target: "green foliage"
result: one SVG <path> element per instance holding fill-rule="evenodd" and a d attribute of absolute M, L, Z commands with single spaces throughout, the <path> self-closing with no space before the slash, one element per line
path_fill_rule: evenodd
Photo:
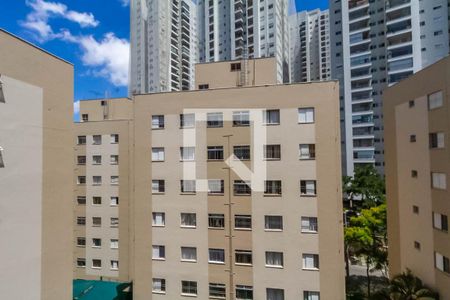
<path fill-rule="evenodd" d="M 410 270 L 406 271 L 396 276 L 390 281 L 389 288 L 374 295 L 373 300 L 438 300 L 439 298 L 438 294 L 433 291 L 425 286 L 420 279 L 413 274 Z"/>
<path fill-rule="evenodd" d="M 373 165 L 367 165 L 369 166 L 356 167 L 354 177 L 344 176 L 343 181 L 343 188 L 344 196 L 349 202 L 357 199 L 362 199 L 361 204 L 363 208 L 369 208 L 380 204 L 385 203 L 385 185 L 384 180 L 377 172 Z"/>

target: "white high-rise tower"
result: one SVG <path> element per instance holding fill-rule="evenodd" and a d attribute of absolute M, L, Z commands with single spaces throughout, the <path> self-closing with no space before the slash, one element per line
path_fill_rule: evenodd
<path fill-rule="evenodd" d="M 194 87 L 194 64 L 198 62 L 197 15 L 197 5 L 191 0 L 131 0 L 131 30 L 130 39 L 131 49 L 130 72 L 130 94 L 186 90 Z"/>

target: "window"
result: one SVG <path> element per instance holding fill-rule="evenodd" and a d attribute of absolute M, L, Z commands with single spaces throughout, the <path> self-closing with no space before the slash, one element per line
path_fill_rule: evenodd
<path fill-rule="evenodd" d="M 241 63 L 231 63 L 230 68 L 231 72 L 234 72 L 241 71 Z"/>
<path fill-rule="evenodd" d="M 436 189 L 440 189 L 445 190 L 446 188 L 446 174 L 442 173 L 432 173 L 432 187 Z"/>
<path fill-rule="evenodd" d="M 113 185 L 118 185 L 119 183 L 119 176 L 111 176 L 110 179 L 110 184 Z"/>
<path fill-rule="evenodd" d="M 268 230 L 282 231 L 283 229 L 283 221 L 282 216 L 265 216 L 265 229 Z"/>
<path fill-rule="evenodd" d="M 152 292 L 154 293 L 158 293 L 165 294 L 166 290 L 166 283 L 165 279 L 157 278 L 153 278 L 152 283 Z"/>
<path fill-rule="evenodd" d="M 92 268 L 101 268 L 102 266 L 101 260 L 99 259 L 92 259 Z"/>
<path fill-rule="evenodd" d="M 303 265 L 303 269 L 319 270 L 319 256 L 316 254 L 303 254 L 303 259 L 302 257 Z"/>
<path fill-rule="evenodd" d="M 119 162 L 119 156 L 117 155 L 111 155 L 110 158 L 110 164 L 113 165 L 117 165 Z"/>
<path fill-rule="evenodd" d="M 77 246 L 80 247 L 85 247 L 86 245 L 86 238 L 84 237 L 78 237 L 77 240 Z"/>
<path fill-rule="evenodd" d="M 279 145 L 265 145 L 264 148 L 264 159 L 269 160 L 277 160 L 281 159 L 281 146 Z"/>
<path fill-rule="evenodd" d="M 320 300 L 320 294 L 319 292 L 311 291 L 304 291 L 304 300 Z"/>
<path fill-rule="evenodd" d="M 223 264 L 225 261 L 225 254 L 224 249 L 214 249 L 210 248 L 209 251 L 209 255 L 208 262 L 210 263 Z"/>
<path fill-rule="evenodd" d="M 182 180 L 180 181 L 181 189 L 181 193 L 187 193 L 191 194 L 196 193 L 196 181 L 194 180 Z"/>
<path fill-rule="evenodd" d="M 183 161 L 193 161 L 195 158 L 195 147 L 180 147 L 180 160 Z"/>
<path fill-rule="evenodd" d="M 263 123 L 267 125 L 276 125 L 280 124 L 280 110 L 266 110 L 264 111 L 263 112 Z"/>
<path fill-rule="evenodd" d="M 94 196 L 93 199 L 93 205 L 101 205 L 102 203 L 102 198 L 98 196 Z"/>
<path fill-rule="evenodd" d="M 224 219 L 224 214 L 209 214 L 208 217 L 208 224 L 209 228 L 219 228 L 223 229 L 224 227 L 225 220 Z"/>
<path fill-rule="evenodd" d="M 249 126 L 250 124 L 250 119 L 249 111 L 235 111 L 237 112 L 233 112 L 233 126 Z"/>
<path fill-rule="evenodd" d="M 223 146 L 208 146 L 207 149 L 207 156 L 208 160 L 223 160 L 224 158 L 224 153 Z"/>
<path fill-rule="evenodd" d="M 111 196 L 113 197 L 110 197 L 110 206 L 118 206 L 119 204 L 119 197 L 115 196 Z"/>
<path fill-rule="evenodd" d="M 192 114 L 181 114 L 180 117 L 180 127 L 183 128 L 191 128 L 195 127 L 195 114 L 191 113 Z"/>
<path fill-rule="evenodd" d="M 298 123 L 302 124 L 313 123 L 314 123 L 315 114 L 314 109 L 315 108 L 301 108 L 299 109 L 298 110 Z"/>
<path fill-rule="evenodd" d="M 85 205 L 86 203 L 86 197 L 84 196 L 77 196 L 77 204 L 80 205 Z"/>
<path fill-rule="evenodd" d="M 93 145 L 101 145 L 102 141 L 102 136 L 100 135 L 93 135 Z"/>
<path fill-rule="evenodd" d="M 445 147 L 445 142 L 444 133 L 430 133 L 429 136 L 429 140 L 430 148 L 433 149 L 441 149 Z"/>
<path fill-rule="evenodd" d="M 410 135 L 410 142 L 412 143 L 416 142 L 416 135 Z"/>
<path fill-rule="evenodd" d="M 86 156 L 77 156 L 77 164 L 80 165 L 85 165 L 86 163 Z"/>
<path fill-rule="evenodd" d="M 237 195 L 251 195 L 251 192 L 250 181 L 236 180 L 234 182 L 234 194 Z"/>
<path fill-rule="evenodd" d="M 268 180 L 266 181 L 265 182 L 265 187 L 264 194 L 269 195 L 280 195 L 282 194 L 281 181 L 279 180 Z"/>
<path fill-rule="evenodd" d="M 161 227 L 165 226 L 165 213 L 161 212 L 153 212 L 152 215 L 152 225 L 156 227 Z"/>
<path fill-rule="evenodd" d="M 119 240 L 117 239 L 111 239 L 110 242 L 110 248 L 113 249 L 119 249 Z"/>
<path fill-rule="evenodd" d="M 414 248 L 418 250 L 422 249 L 421 248 L 421 246 L 420 242 L 416 241 L 414 241 Z"/>
<path fill-rule="evenodd" d="M 199 84 L 198 88 L 200 89 L 198 90 L 204 90 L 209 89 L 209 84 Z"/>
<path fill-rule="evenodd" d="M 4 150 L 1 146 L 0 148 L 0 168 L 4 168 L 5 166 L 3 156 L 3 152 Z M 0 86 L 1 88 L 1 84 Z"/>
<path fill-rule="evenodd" d="M 265 253 L 266 259 L 266 266 L 271 267 L 283 267 L 283 253 L 281 252 L 269 252 L 269 251 Z"/>
<path fill-rule="evenodd" d="M 102 157 L 99 155 L 95 155 L 91 158 L 93 159 L 93 164 L 96 165 L 101 165 L 102 161 Z"/>
<path fill-rule="evenodd" d="M 243 146 L 234 146 L 234 153 L 235 159 L 244 160 L 250 160 L 250 146 L 245 145 Z"/>
<path fill-rule="evenodd" d="M 438 91 L 438 92 L 428 95 L 428 106 L 429 110 L 435 109 L 440 107 L 443 106 L 443 93 L 442 91 Z"/>
<path fill-rule="evenodd" d="M 266 291 L 267 296 L 267 300 L 284 300 L 284 291 L 283 289 L 279 289 L 267 288 Z"/>
<path fill-rule="evenodd" d="M 152 129 L 164 129 L 164 115 L 153 115 L 152 118 Z"/>
<path fill-rule="evenodd" d="M 318 231 L 318 221 L 317 217 L 302 217 L 301 220 L 301 232 L 306 233 L 317 233 Z"/>
<path fill-rule="evenodd" d="M 78 176 L 77 179 L 77 183 L 78 185 L 82 185 L 86 184 L 86 177 L 84 176 Z"/>
<path fill-rule="evenodd" d="M 102 242 L 100 238 L 93 238 L 92 241 L 92 245 L 93 245 L 92 247 L 96 248 L 100 248 L 102 244 Z"/>
<path fill-rule="evenodd" d="M 77 144 L 80 145 L 85 145 L 86 143 L 86 136 L 78 136 L 77 139 Z"/>
<path fill-rule="evenodd" d="M 236 299 L 241 300 L 252 300 L 253 298 L 253 287 L 251 286 L 240 285 L 236 285 Z"/>
<path fill-rule="evenodd" d="M 115 144 L 119 143 L 119 135 L 117 134 L 111 134 L 110 137 L 110 142 L 111 144 Z"/>
<path fill-rule="evenodd" d="M 113 217 L 111 217 L 110 220 L 110 227 L 118 227 L 119 225 L 119 218 Z"/>
<path fill-rule="evenodd" d="M 153 245 L 152 248 L 152 259 L 157 260 L 164 260 L 165 258 L 165 246 L 159 245 Z"/>
<path fill-rule="evenodd" d="M 196 262 L 197 260 L 197 249 L 194 247 L 181 247 L 181 261 Z"/>
<path fill-rule="evenodd" d="M 315 144 L 300 144 L 299 147 L 299 156 L 300 160 L 306 160 L 315 159 Z"/>
<path fill-rule="evenodd" d="M 208 180 L 208 193 L 211 194 L 219 194 L 219 195 L 224 193 L 224 180 Z"/>
<path fill-rule="evenodd" d="M 212 113 L 207 113 L 207 127 L 210 128 L 218 128 L 223 127 L 223 113 L 219 112 L 216 112 Z"/>
<path fill-rule="evenodd" d="M 5 98 L 3 86 L 3 83 L 0 79 L 0 103 L 6 103 Z"/>
<path fill-rule="evenodd" d="M 165 181 L 163 180 L 152 180 L 152 192 L 153 194 L 164 193 L 165 191 Z"/>
<path fill-rule="evenodd" d="M 418 176 L 418 171 L 416 170 L 412 170 L 411 173 L 411 177 L 413 178 L 417 178 Z"/>
<path fill-rule="evenodd" d="M 196 227 L 196 214 L 194 213 L 181 213 L 181 227 L 185 227 L 194 228 Z"/>
<path fill-rule="evenodd" d="M 448 231 L 448 217 L 445 215 L 444 215 L 437 213 L 433 213 L 433 227 L 436 229 L 443 231 Z"/>
<path fill-rule="evenodd" d="M 252 222 L 251 215 L 235 215 L 235 229 L 251 229 L 252 227 Z"/>
<path fill-rule="evenodd" d="M 77 217 L 77 225 L 85 225 L 86 223 L 86 218 L 84 217 Z"/>
<path fill-rule="evenodd" d="M 119 268 L 119 261 L 115 260 L 111 260 L 110 262 L 111 270 L 118 270 Z"/>
<path fill-rule="evenodd" d="M 77 267 L 82 267 L 82 268 L 86 267 L 86 259 L 84 258 L 77 258 Z"/>
<path fill-rule="evenodd" d="M 236 249 L 235 252 L 235 262 L 236 264 L 247 265 L 252 265 L 252 251 L 250 250 L 240 250 Z"/>
<path fill-rule="evenodd" d="M 101 185 L 102 183 L 102 177 L 100 176 L 93 176 L 93 185 Z"/>
<path fill-rule="evenodd" d="M 92 217 L 92 223 L 94 227 L 100 227 L 102 222 L 101 217 Z"/>
<path fill-rule="evenodd" d="M 419 207 L 415 205 L 413 205 L 413 213 L 415 214 L 419 214 Z"/>
<path fill-rule="evenodd" d="M 315 196 L 317 192 L 316 189 L 316 181 L 314 180 L 302 180 L 300 183 L 301 195 L 304 196 Z"/>
<path fill-rule="evenodd" d="M 164 161 L 165 159 L 165 152 L 163 147 L 153 147 L 152 150 L 152 160 L 153 162 Z"/>
<path fill-rule="evenodd" d="M 197 282 L 193 281 L 182 281 L 182 294 L 193 295 L 197 295 Z"/>
<path fill-rule="evenodd" d="M 450 262 L 449 258 L 444 256 L 441 254 L 437 252 L 435 252 L 435 267 L 439 270 L 443 272 L 448 273 L 450 274 Z"/>
<path fill-rule="evenodd" d="M 212 297 L 225 298 L 226 296 L 226 289 L 225 284 L 215 283 L 209 283 L 209 296 Z"/>

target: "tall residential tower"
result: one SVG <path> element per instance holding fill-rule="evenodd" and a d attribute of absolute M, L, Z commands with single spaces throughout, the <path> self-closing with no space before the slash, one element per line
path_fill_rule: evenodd
<path fill-rule="evenodd" d="M 197 17 L 197 5 L 191 0 L 131 0 L 131 29 L 130 40 L 131 48 L 130 71 L 130 94 L 151 93 L 155 92 L 187 90 L 193 88 L 194 80 L 194 64 L 198 62 Z"/>
<path fill-rule="evenodd" d="M 344 169 L 347 174 L 352 174 L 355 167 L 359 165 L 374 164 L 380 172 L 384 172 L 384 155 L 382 97 L 383 90 L 449 54 L 448 21 L 448 0 L 421 1 L 417 0 L 392 0 L 384 1 L 354 0 L 344 1 L 330 1 L 330 12 L 332 60 L 332 77 L 341 81 L 342 136 L 345 148 L 343 152 Z"/>

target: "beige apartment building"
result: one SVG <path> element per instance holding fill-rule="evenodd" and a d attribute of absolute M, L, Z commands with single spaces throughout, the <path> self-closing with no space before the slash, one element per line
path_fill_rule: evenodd
<path fill-rule="evenodd" d="M 450 214 L 449 191 L 450 162 L 449 133 L 450 135 L 449 112 L 450 58 L 446 58 L 390 88 L 384 94 L 384 108 L 386 155 L 386 171 L 388 214 L 389 257 L 391 275 L 395 275 L 409 268 L 428 285 L 439 292 L 442 300 L 450 300 L 450 238 L 448 234 L 448 218 Z"/>
<path fill-rule="evenodd" d="M 0 28 L 0 235 L 2 239 L 0 246 L 0 294 L 3 299 L 44 300 L 55 300 L 72 299 L 72 213 L 72 183 L 73 173 L 71 169 L 73 153 L 72 137 L 73 95 L 73 65 L 5 31 Z"/>
<path fill-rule="evenodd" d="M 76 124 L 76 154 L 76 175 L 85 179 L 75 182 L 77 194 L 85 203 L 77 204 L 77 217 L 85 217 L 74 234 L 82 241 L 80 245 L 74 244 L 75 252 L 74 264 L 76 276 L 83 278 L 133 281 L 133 299 L 185 299 L 191 297 L 202 299 L 278 299 L 337 300 L 345 298 L 342 219 L 338 82 L 283 85 L 277 85 L 263 72 L 271 70 L 263 67 L 257 75 L 266 78 L 259 85 L 249 80 L 237 88 L 236 79 L 248 76 L 247 62 L 234 61 L 197 65 L 197 78 L 201 78 L 202 90 L 192 91 L 136 95 L 131 99 L 112 99 L 81 102 L 80 114 L 85 121 Z M 110 207 L 109 198 L 119 194 L 119 207 Z M 109 166 L 109 155 L 119 155 L 119 165 Z M 118 249 L 110 250 L 109 239 L 119 239 Z M 120 219 L 117 229 L 110 226 L 110 217 Z M 113 259 L 118 261 L 119 270 L 111 270 Z M 118 176 L 118 187 L 109 181 L 112 176 Z M 254 61 L 270 65 L 275 64 L 268 59 Z M 94 197 L 102 197 L 101 204 L 94 204 Z"/>

